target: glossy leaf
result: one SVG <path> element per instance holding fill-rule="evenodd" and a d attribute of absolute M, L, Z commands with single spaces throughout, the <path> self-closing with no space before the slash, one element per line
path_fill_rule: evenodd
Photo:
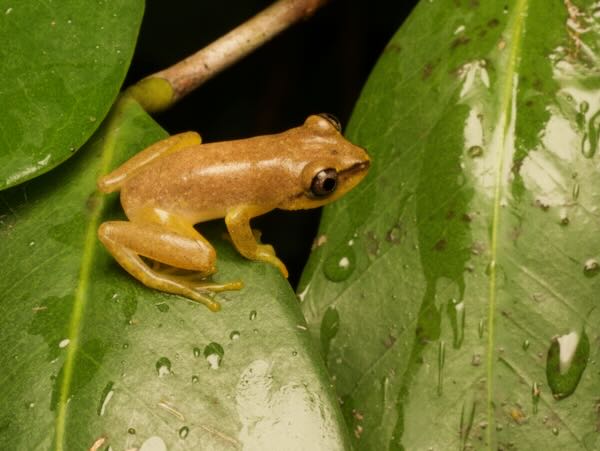
<path fill-rule="evenodd" d="M 47 171 L 68 158 L 81 147 L 98 127 L 119 92 L 134 49 L 143 10 L 143 0 L 128 0 L 84 2 L 72 0 L 43 4 L 33 1 L 16 1 L 0 0 L 0 81 L 0 104 L 2 108 L 0 119 L 0 190 L 15 185 Z"/>
<path fill-rule="evenodd" d="M 219 252 L 217 280 L 243 279 L 244 290 L 218 295 L 224 310 L 214 314 L 202 305 L 142 287 L 116 264 L 95 237 L 99 223 L 122 215 L 117 195 L 100 196 L 94 187 L 97 177 L 165 134 L 132 100 L 115 107 L 110 120 L 75 157 L 48 174 L 0 194 L 0 252 L 5 262 L 0 272 L 0 310 L 3 320 L 0 397 L 0 449 L 95 449 L 159 449 L 268 449 L 271 443 L 280 443 L 287 449 L 343 449 L 347 443 L 343 425 L 322 361 L 307 331 L 294 293 L 275 268 L 243 260 L 222 237 L 222 227 L 203 227 Z"/>
<path fill-rule="evenodd" d="M 597 151 L 600 110 L 600 28 L 597 4 L 590 1 L 545 2 L 540 0 L 488 1 L 422 1 L 385 50 L 364 91 L 353 116 L 347 135 L 373 154 L 373 167 L 361 190 L 351 193 L 346 201 L 327 207 L 316 246 L 300 286 L 303 308 L 312 333 L 319 338 L 357 449 L 425 450 L 430 449 L 599 449 L 598 407 L 600 351 L 599 262 L 600 155 Z"/>

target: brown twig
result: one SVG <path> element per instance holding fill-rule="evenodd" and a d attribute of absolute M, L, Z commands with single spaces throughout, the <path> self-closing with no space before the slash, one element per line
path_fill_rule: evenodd
<path fill-rule="evenodd" d="M 171 86 L 169 99 L 156 108 L 150 107 L 150 110 L 162 109 L 171 105 L 212 77 L 236 62 L 299 20 L 308 18 L 319 8 L 328 2 L 328 0 L 279 0 L 255 16 L 201 50 L 170 67 L 153 74 L 141 81 L 138 85 L 157 79 L 165 80 Z"/>

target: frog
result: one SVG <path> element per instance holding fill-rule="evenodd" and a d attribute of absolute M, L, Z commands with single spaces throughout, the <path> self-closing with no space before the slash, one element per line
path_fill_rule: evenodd
<path fill-rule="evenodd" d="M 122 268 L 147 287 L 182 296 L 205 305 L 212 311 L 219 311 L 221 307 L 213 293 L 242 289 L 243 281 L 218 283 L 210 277 L 216 273 L 217 252 L 195 226 L 203 222 L 224 218 L 230 241 L 240 254 L 250 260 L 273 264 L 286 279 L 289 273 L 272 246 L 260 242 L 259 233 L 251 228 L 250 220 L 275 209 L 294 210 L 317 208 L 336 200 L 356 186 L 367 174 L 371 160 L 365 149 L 352 143 L 343 136 L 340 122 L 330 114 L 311 114 L 301 125 L 280 133 L 205 144 L 197 132 L 186 132 L 170 136 L 149 146 L 97 181 L 98 189 L 104 193 L 120 192 L 120 202 L 128 221 L 104 221 L 98 228 L 98 238 Z"/>

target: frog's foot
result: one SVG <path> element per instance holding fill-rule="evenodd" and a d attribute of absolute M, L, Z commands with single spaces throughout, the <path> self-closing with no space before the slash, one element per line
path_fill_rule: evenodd
<path fill-rule="evenodd" d="M 232 241 L 239 252 L 245 257 L 251 260 L 263 261 L 271 264 L 278 268 L 284 277 L 288 278 L 288 272 L 284 264 L 276 255 L 272 246 L 267 244 L 261 244 L 257 239 L 256 230 L 251 229 L 250 224 L 250 219 L 272 209 L 268 207 L 242 206 L 235 207 L 228 211 L 225 217 L 226 225 Z"/>
<path fill-rule="evenodd" d="M 209 292 L 241 289 L 241 283 L 235 282 L 220 284 L 204 280 L 215 271 L 214 264 L 216 254 L 213 248 L 198 233 L 199 239 L 174 232 L 158 224 L 144 223 L 140 224 L 123 221 L 110 221 L 102 224 L 98 231 L 99 237 L 109 251 L 123 268 L 148 287 L 183 296 L 205 305 L 212 311 L 220 311 L 220 304 L 209 296 Z M 195 275 L 187 277 L 180 275 L 182 270 L 195 271 Z M 141 256 L 161 263 L 149 265 Z"/>
<path fill-rule="evenodd" d="M 253 259 L 266 262 L 271 264 L 278 268 L 285 278 L 289 277 L 288 276 L 288 272 L 286 267 L 284 263 L 277 257 L 273 247 L 267 244 L 261 244 L 257 246 L 256 256 Z"/>

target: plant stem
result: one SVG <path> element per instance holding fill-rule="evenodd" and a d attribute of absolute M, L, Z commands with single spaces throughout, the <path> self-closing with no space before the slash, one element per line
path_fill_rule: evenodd
<path fill-rule="evenodd" d="M 309 17 L 318 9 L 330 0 L 279 0 L 258 14 L 199 51 L 172 66 L 151 75 L 129 88 L 129 92 L 150 112 L 157 111 L 167 108 L 217 74 L 242 58 L 284 30 L 300 20 Z M 159 100 L 154 94 L 159 91 Z"/>

